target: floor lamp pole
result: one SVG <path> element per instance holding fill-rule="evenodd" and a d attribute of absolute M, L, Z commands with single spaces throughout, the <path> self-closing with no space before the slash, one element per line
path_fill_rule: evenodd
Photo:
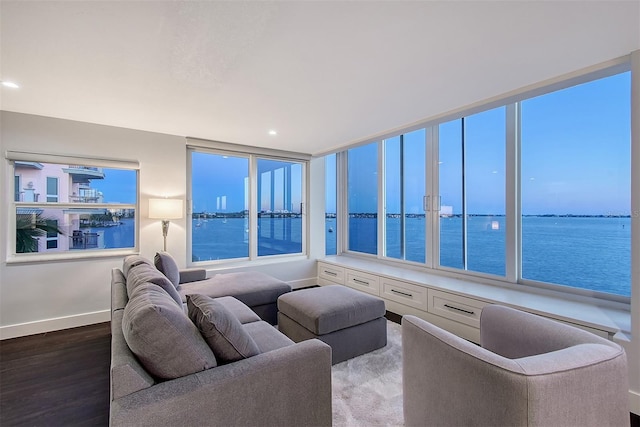
<path fill-rule="evenodd" d="M 170 221 L 168 220 L 162 220 L 163 243 L 163 250 L 165 253 L 167 248 L 166 245 L 167 237 L 169 226 Z"/>

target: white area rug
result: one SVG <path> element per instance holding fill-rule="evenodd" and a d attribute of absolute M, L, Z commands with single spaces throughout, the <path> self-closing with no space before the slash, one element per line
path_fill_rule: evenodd
<path fill-rule="evenodd" d="M 387 320 L 387 345 L 380 349 L 332 366 L 332 382 L 333 426 L 403 426 L 402 399 L 402 378 L 401 325 Z"/>

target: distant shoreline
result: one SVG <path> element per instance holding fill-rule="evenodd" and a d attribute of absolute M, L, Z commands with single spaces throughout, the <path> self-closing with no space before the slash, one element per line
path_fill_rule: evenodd
<path fill-rule="evenodd" d="M 522 217 L 560 218 L 631 218 L 631 215 L 607 215 L 603 214 L 599 215 L 577 214 L 523 214 Z M 350 213 L 349 218 L 377 218 L 377 213 Z M 469 217 L 505 217 L 505 214 L 468 214 Z M 463 214 L 441 214 L 441 217 L 446 218 L 462 218 Z M 426 214 L 405 214 L 405 217 L 410 218 L 424 218 Z M 387 218 L 400 218 L 402 214 L 396 213 L 386 214 Z M 327 218 L 336 218 L 336 214 L 332 213 L 328 213 L 324 216 Z"/>
<path fill-rule="evenodd" d="M 523 214 L 522 217 L 559 218 L 631 218 L 630 214 L 626 215 L 604 214 L 597 215 L 583 214 Z M 247 212 L 227 213 L 208 213 L 203 212 L 199 213 L 192 213 L 192 220 L 204 219 L 248 218 Z M 301 213 L 283 212 L 262 212 L 257 216 L 272 218 L 292 218 L 301 217 Z M 350 213 L 348 218 L 377 218 L 377 213 Z M 505 214 L 468 214 L 467 217 L 505 217 Z M 462 218 L 463 214 L 439 214 L 443 218 Z M 410 213 L 405 215 L 406 218 L 424 218 L 425 214 Z M 386 218 L 401 218 L 401 213 L 387 213 Z M 336 218 L 336 213 L 326 213 L 324 218 Z"/>

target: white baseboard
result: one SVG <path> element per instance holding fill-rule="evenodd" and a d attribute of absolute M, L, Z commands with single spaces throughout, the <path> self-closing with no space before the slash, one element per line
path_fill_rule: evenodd
<path fill-rule="evenodd" d="M 60 330 L 82 326 L 110 321 L 110 310 L 100 311 L 56 318 L 5 326 L 0 327 L 0 340 L 8 339 L 25 336 Z"/>
<path fill-rule="evenodd" d="M 630 410 L 632 412 L 635 414 L 640 416 L 640 393 L 630 390 L 629 389 Z"/>
<path fill-rule="evenodd" d="M 293 289 L 297 289 L 312 286 L 318 285 L 317 277 L 313 277 L 311 278 L 301 279 L 287 282 L 292 288 Z"/>

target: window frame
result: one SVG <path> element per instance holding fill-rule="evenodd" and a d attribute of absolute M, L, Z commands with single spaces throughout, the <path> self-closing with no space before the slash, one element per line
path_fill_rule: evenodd
<path fill-rule="evenodd" d="M 308 245 L 309 223 L 307 216 L 307 208 L 309 196 L 309 166 L 311 156 L 305 154 L 266 149 L 191 138 L 188 138 L 187 151 L 187 216 L 187 241 L 186 248 L 188 265 L 199 267 L 210 265 L 253 263 L 280 261 L 284 259 L 307 258 L 309 251 Z M 193 152 L 224 156 L 247 158 L 249 163 L 248 195 L 249 225 L 249 257 L 229 258 L 214 260 L 193 261 L 193 231 L 191 225 L 193 218 L 193 187 L 192 183 L 193 171 L 192 156 Z M 302 169 L 301 174 L 301 252 L 269 255 L 258 255 L 258 178 L 258 163 L 259 159 L 299 163 Z"/>
<path fill-rule="evenodd" d="M 631 297 L 570 286 L 565 284 L 540 282 L 522 278 L 521 213 L 520 189 L 521 185 L 520 168 L 520 102 L 528 99 L 630 71 L 632 86 L 638 78 L 638 70 L 632 70 L 630 56 L 626 56 L 537 84 L 457 110 L 388 134 L 384 134 L 349 146 L 339 153 L 345 153 L 351 148 L 392 138 L 425 127 L 427 138 L 427 169 L 427 196 L 431 202 L 427 213 L 430 217 L 428 222 L 427 261 L 422 264 L 384 256 L 384 242 L 386 238 L 382 224 L 378 228 L 379 243 L 376 255 L 345 249 L 346 254 L 367 259 L 374 257 L 385 263 L 439 273 L 445 276 L 498 285 L 520 290 L 537 289 L 541 292 L 559 292 L 573 298 L 594 298 L 613 304 L 630 304 Z M 440 205 L 432 203 L 439 198 L 439 168 L 437 163 L 439 138 L 438 129 L 439 124 L 486 111 L 504 106 L 506 110 L 505 170 L 505 276 L 500 276 L 448 267 L 439 266 L 440 247 L 440 232 L 438 220 Z M 638 192 L 640 183 L 633 183 L 633 165 L 631 171 L 631 210 L 632 230 L 640 222 L 639 215 L 634 215 L 634 192 Z M 378 199 L 383 198 L 385 183 L 383 179 L 385 158 L 378 156 Z M 346 180 L 341 183 L 342 193 L 340 197 L 347 201 Z M 348 232 L 342 238 L 343 248 L 349 248 Z M 630 149 L 639 151 L 637 139 L 632 139 Z M 341 210 L 342 222 L 347 223 L 348 212 Z M 340 165 L 347 176 L 347 162 L 343 160 Z M 377 213 L 379 217 L 385 209 L 381 201 Z M 637 258 L 632 249 L 631 263 Z M 631 234 L 632 243 L 635 234 Z"/>
<path fill-rule="evenodd" d="M 15 200 L 15 187 L 11 188 L 11 200 L 8 204 L 8 233 L 6 245 L 6 264 L 12 264 L 77 259 L 123 256 L 139 253 L 140 213 L 140 169 L 139 162 L 130 160 L 84 157 L 60 154 L 49 154 L 33 152 L 7 151 L 5 155 L 5 161 L 7 165 L 6 177 L 13 177 L 12 181 L 16 181 L 15 168 L 15 162 L 28 162 L 36 164 L 77 165 L 91 167 L 134 170 L 136 177 L 136 186 L 135 203 L 114 203 L 46 202 L 48 194 L 40 197 L 41 201 L 25 202 Z M 135 211 L 134 226 L 134 246 L 127 248 L 102 248 L 78 250 L 68 250 L 56 252 L 42 252 L 16 253 L 16 236 L 17 214 L 19 208 L 28 209 L 77 209 L 81 208 L 98 209 L 131 209 Z M 60 234 L 55 237 L 47 235 L 43 236 L 47 244 L 55 240 L 57 245 Z M 58 201 L 60 194 L 59 179 L 56 178 L 57 195 Z M 47 185 L 50 177 L 46 177 Z M 71 239 L 73 236 L 64 236 Z"/>

